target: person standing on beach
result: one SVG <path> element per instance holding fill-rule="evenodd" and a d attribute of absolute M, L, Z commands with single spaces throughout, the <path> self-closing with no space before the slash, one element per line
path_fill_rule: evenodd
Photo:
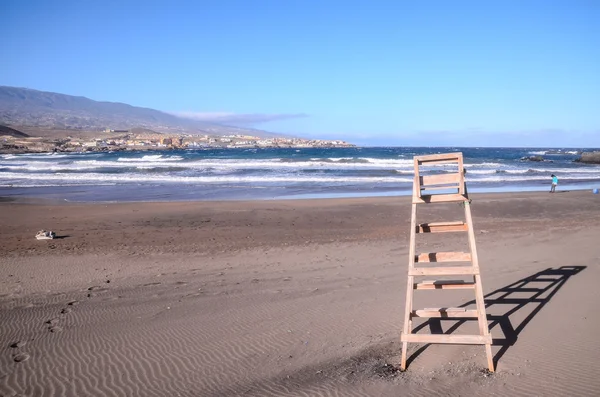
<path fill-rule="evenodd" d="M 552 178 L 552 182 L 551 186 L 550 193 L 555 193 L 555 190 L 558 183 L 558 177 L 557 179 L 556 175 L 552 174 L 551 176 Z"/>

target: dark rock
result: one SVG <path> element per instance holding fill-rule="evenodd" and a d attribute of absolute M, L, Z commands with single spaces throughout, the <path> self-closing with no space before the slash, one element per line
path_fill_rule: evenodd
<path fill-rule="evenodd" d="M 26 353 L 20 353 L 13 356 L 13 360 L 16 362 L 20 362 L 27 361 L 30 357 L 30 355 Z"/>
<path fill-rule="evenodd" d="M 542 156 L 538 155 L 534 155 L 536 156 L 529 156 L 521 158 L 522 161 L 526 161 L 541 162 L 545 161 L 545 160 Z"/>
<path fill-rule="evenodd" d="M 24 341 L 17 341 L 19 342 L 15 342 L 10 345 L 11 348 L 20 348 L 26 345 L 26 342 Z"/>
<path fill-rule="evenodd" d="M 600 151 L 597 151 L 593 152 L 582 152 L 581 157 L 573 161 L 588 164 L 600 164 Z"/>

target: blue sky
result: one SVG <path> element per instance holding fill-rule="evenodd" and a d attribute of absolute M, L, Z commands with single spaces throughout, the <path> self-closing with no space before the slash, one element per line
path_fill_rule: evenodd
<path fill-rule="evenodd" d="M 199 118 L 303 136 L 347 140 L 358 144 L 381 145 L 552 146 L 600 146 L 600 0 L 385 1 L 226 1 L 135 1 L 3 0 L 0 6 L 0 50 L 0 85 L 19 86 L 184 113 Z"/>

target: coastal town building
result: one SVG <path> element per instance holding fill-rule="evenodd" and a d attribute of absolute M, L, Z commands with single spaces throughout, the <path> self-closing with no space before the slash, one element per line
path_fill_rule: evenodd
<path fill-rule="evenodd" d="M 227 148 L 231 149 L 240 148 L 302 148 L 351 147 L 355 145 L 339 140 L 319 140 L 298 138 L 278 137 L 264 138 L 256 136 L 238 134 L 223 136 L 205 134 L 201 135 L 185 134 L 164 134 L 153 132 L 145 132 L 135 134 L 128 130 L 117 130 L 107 129 L 97 134 L 97 138 L 85 138 L 71 135 L 61 139 L 50 139 L 37 137 L 17 138 L 5 136 L 3 146 L 24 152 L 46 152 L 50 151 L 71 152 L 96 151 L 140 150 L 155 149 L 194 149 Z M 120 135 L 115 135 L 118 131 Z"/>

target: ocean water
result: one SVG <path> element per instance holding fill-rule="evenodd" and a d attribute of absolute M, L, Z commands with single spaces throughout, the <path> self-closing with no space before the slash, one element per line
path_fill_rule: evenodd
<path fill-rule="evenodd" d="M 133 151 L 121 152 L 0 155 L 0 196 L 40 197 L 71 201 L 168 201 L 191 200 L 242 200 L 391 195 L 411 194 L 413 175 L 413 156 L 460 151 L 464 154 L 469 192 L 543 191 L 549 189 L 552 172 L 559 177 L 559 190 L 591 189 L 600 187 L 600 166 L 575 163 L 578 151 L 591 149 L 465 148 L 418 148 L 380 147 L 375 148 L 225 149 L 204 149 L 161 151 Z M 542 154 L 547 161 L 541 162 L 526 161 L 521 158 Z"/>

